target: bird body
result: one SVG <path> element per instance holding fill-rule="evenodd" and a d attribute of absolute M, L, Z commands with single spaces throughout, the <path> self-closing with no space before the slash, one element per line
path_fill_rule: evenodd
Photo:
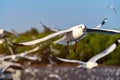
<path fill-rule="evenodd" d="M 82 38 L 80 37 L 85 34 L 85 25 L 84 24 L 80 24 L 80 25 L 75 26 L 69 29 L 72 31 L 67 33 L 64 35 L 64 41 L 66 42 L 70 42 L 80 39 L 78 38 Z"/>
<path fill-rule="evenodd" d="M 87 69 L 92 69 L 92 68 L 97 66 L 99 65 L 95 62 L 86 62 L 86 65 L 85 65 Z"/>

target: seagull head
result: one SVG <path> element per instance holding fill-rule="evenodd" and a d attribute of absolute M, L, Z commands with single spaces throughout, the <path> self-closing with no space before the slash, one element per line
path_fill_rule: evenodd
<path fill-rule="evenodd" d="M 83 24 L 78 25 L 78 28 L 81 29 L 82 29 L 83 32 L 86 32 L 86 26 Z"/>

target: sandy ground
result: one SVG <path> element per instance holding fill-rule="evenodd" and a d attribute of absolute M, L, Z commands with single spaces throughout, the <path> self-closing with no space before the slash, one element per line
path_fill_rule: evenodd
<path fill-rule="evenodd" d="M 77 68 L 73 65 L 53 65 L 55 66 L 51 65 L 43 65 L 39 66 L 28 66 L 24 68 L 26 69 L 22 70 L 21 74 L 22 72 L 21 76 L 21 80 L 120 80 L 120 66 L 101 66 L 94 68 L 90 70 L 85 70 L 82 68 Z"/>
<path fill-rule="evenodd" d="M 120 66 L 99 66 L 90 70 L 85 70 L 82 68 L 78 68 L 74 67 L 77 65 L 73 64 L 75 65 L 67 64 L 61 64 L 53 65 L 50 64 L 46 65 L 30 65 L 24 66 L 24 69 L 20 70 L 16 70 L 11 74 L 2 75 L 0 79 L 1 80 L 120 80 Z"/>

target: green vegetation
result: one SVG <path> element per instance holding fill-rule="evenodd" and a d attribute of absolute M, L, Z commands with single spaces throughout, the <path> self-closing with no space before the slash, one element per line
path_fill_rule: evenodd
<path fill-rule="evenodd" d="M 21 46 L 17 46 L 9 45 L 10 46 L 12 47 L 15 53 L 18 53 L 31 49 L 36 46 L 40 46 L 39 52 L 38 50 L 36 53 L 32 53 L 37 55 L 41 57 L 42 57 L 42 63 L 49 63 L 49 59 L 48 59 L 51 55 L 52 53 L 52 55 L 62 57 L 62 58 L 75 59 L 86 61 L 90 59 L 93 56 L 97 54 L 102 51 L 110 45 L 118 38 L 119 38 L 120 35 L 118 34 L 113 34 L 115 35 L 111 34 L 112 35 L 105 34 L 89 33 L 91 34 L 87 34 L 85 38 L 81 39 L 78 43 L 78 47 L 75 53 L 74 54 L 73 47 L 75 46 L 71 45 L 67 48 L 65 45 L 59 44 L 53 44 L 52 42 L 57 39 L 60 37 L 58 37 L 54 38 L 38 44 L 31 46 L 24 46 L 26 47 Z M 44 32 L 39 32 L 34 28 L 33 27 L 30 31 L 26 31 L 26 32 L 20 34 L 20 38 L 10 37 L 9 38 L 10 41 L 15 42 L 23 42 L 32 40 L 36 39 L 41 38 L 50 34 L 52 33 L 46 30 L 42 31 Z M 120 65 L 120 46 L 118 46 L 117 49 L 108 55 L 99 60 L 98 63 L 110 65 Z M 8 44 L 5 42 L 2 44 L 0 44 L 0 54 L 5 54 L 3 53 L 10 54 L 9 50 L 8 49 Z M 55 52 L 56 51 L 51 50 L 51 45 L 55 50 L 59 51 L 59 53 Z M 52 57 L 53 59 L 54 61 L 54 57 Z"/>

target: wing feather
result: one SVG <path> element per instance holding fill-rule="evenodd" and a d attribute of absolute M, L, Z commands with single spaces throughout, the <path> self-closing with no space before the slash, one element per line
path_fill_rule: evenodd
<path fill-rule="evenodd" d="M 70 29 L 66 30 L 59 31 L 55 33 L 53 33 L 45 37 L 38 39 L 26 42 L 20 43 L 13 43 L 11 44 L 18 45 L 26 46 L 29 45 L 35 45 L 36 44 L 47 40 L 57 36 L 60 35 L 64 34 L 68 32 L 72 32 L 72 30 Z"/>
<path fill-rule="evenodd" d="M 112 45 L 103 51 L 96 55 L 91 58 L 88 62 L 95 62 L 99 59 L 107 55 L 113 51 L 114 51 L 117 45 L 114 43 Z"/>
<path fill-rule="evenodd" d="M 57 57 L 55 57 L 59 60 L 65 62 L 77 63 L 81 64 L 85 64 L 85 62 L 79 60 L 75 60 L 65 59 Z"/>
<path fill-rule="evenodd" d="M 119 30 L 115 30 L 107 29 L 95 28 L 88 28 L 85 30 L 89 33 L 90 31 L 91 33 L 94 32 L 99 33 L 112 34 L 119 34 L 120 32 Z"/>

